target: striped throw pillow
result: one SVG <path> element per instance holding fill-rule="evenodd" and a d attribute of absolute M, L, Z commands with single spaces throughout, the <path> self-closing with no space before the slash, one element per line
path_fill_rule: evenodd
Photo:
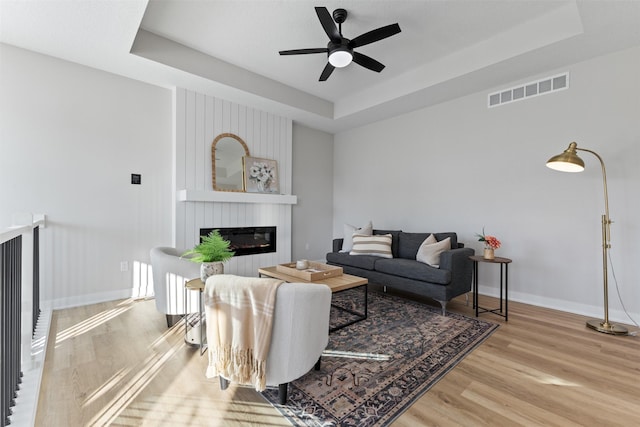
<path fill-rule="evenodd" d="M 392 234 L 376 235 L 367 235 L 353 234 L 353 246 L 350 255 L 371 255 L 386 258 L 393 258 L 391 248 L 392 238 Z"/>

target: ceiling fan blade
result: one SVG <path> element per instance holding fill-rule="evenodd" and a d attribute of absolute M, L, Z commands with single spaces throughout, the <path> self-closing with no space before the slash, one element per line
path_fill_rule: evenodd
<path fill-rule="evenodd" d="M 401 32 L 400 26 L 396 23 L 375 29 L 359 36 L 351 40 L 348 47 L 353 48 L 363 46 L 383 39 L 394 35 Z"/>
<path fill-rule="evenodd" d="M 287 50 L 279 51 L 280 56 L 281 55 L 291 55 L 308 54 L 327 53 L 328 49 L 326 48 L 311 48 L 307 49 L 301 49 Z"/>
<path fill-rule="evenodd" d="M 330 40 L 335 42 L 339 42 L 342 38 L 334 22 L 332 17 L 326 7 L 315 7 L 316 13 L 324 30 L 328 36 Z"/>
<path fill-rule="evenodd" d="M 385 67 L 385 65 L 366 55 L 354 51 L 353 56 L 353 61 L 358 64 L 366 68 L 376 72 L 381 72 Z"/>
<path fill-rule="evenodd" d="M 319 81 L 326 81 L 332 73 L 334 71 L 335 67 L 328 62 L 327 63 L 325 67 L 320 76 Z"/>

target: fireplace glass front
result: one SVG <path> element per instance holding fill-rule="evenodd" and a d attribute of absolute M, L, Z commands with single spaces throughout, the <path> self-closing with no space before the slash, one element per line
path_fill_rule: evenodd
<path fill-rule="evenodd" d="M 236 256 L 250 255 L 257 254 L 276 252 L 276 227 L 222 227 L 218 228 L 200 228 L 200 237 L 208 235 L 213 230 L 218 229 L 222 237 L 226 240 L 230 241 L 230 249 L 234 251 Z"/>

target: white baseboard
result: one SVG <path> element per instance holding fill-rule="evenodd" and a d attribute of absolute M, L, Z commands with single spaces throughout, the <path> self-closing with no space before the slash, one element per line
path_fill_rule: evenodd
<path fill-rule="evenodd" d="M 41 306 L 47 309 L 52 310 L 64 309 L 69 308 L 100 303 L 122 299 L 135 298 L 142 298 L 153 297 L 154 295 L 151 289 L 149 294 L 141 295 L 140 289 L 136 288 L 131 289 L 124 289 L 106 292 L 75 296 L 44 301 L 41 302 Z"/>
<path fill-rule="evenodd" d="M 587 316 L 597 319 L 601 319 L 604 317 L 603 306 L 595 306 L 578 303 L 519 292 L 515 292 L 509 291 L 509 301 L 513 301 L 556 310 Z M 609 308 L 609 319 L 614 322 L 629 325 L 633 323 L 624 311 L 620 310 L 613 310 Z M 497 298 L 499 297 L 499 290 L 497 287 L 485 286 L 480 285 L 478 290 L 479 294 L 485 295 Z M 640 321 L 640 313 L 629 313 L 636 322 Z"/>

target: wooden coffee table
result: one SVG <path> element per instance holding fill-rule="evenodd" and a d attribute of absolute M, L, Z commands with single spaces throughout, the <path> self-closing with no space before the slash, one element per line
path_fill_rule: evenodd
<path fill-rule="evenodd" d="M 258 272 L 261 277 L 264 276 L 278 279 L 286 282 L 299 283 L 314 283 L 327 285 L 331 290 L 333 294 L 351 289 L 364 287 L 364 312 L 359 312 L 334 304 L 331 305 L 340 310 L 353 314 L 357 318 L 329 329 L 333 332 L 367 318 L 368 312 L 367 302 L 368 298 L 368 279 L 347 274 L 343 274 L 338 276 L 311 281 L 307 281 L 298 277 L 286 274 L 278 270 L 276 266 L 267 267 L 259 268 Z"/>

